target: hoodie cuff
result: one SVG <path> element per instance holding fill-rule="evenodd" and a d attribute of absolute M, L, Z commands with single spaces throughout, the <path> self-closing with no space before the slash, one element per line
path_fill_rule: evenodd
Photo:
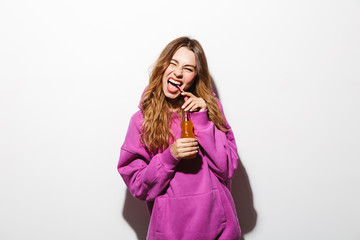
<path fill-rule="evenodd" d="M 161 161 L 165 168 L 169 170 L 173 170 L 177 165 L 179 162 L 179 160 L 173 156 L 171 152 L 170 147 L 168 147 L 161 155 Z"/>
<path fill-rule="evenodd" d="M 194 128 L 201 129 L 205 128 L 209 126 L 211 122 L 209 120 L 207 114 L 207 110 L 200 112 L 195 112 L 191 113 L 190 120 L 193 122 Z"/>

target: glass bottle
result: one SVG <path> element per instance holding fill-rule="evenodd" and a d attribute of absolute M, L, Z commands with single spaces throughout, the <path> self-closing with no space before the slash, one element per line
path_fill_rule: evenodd
<path fill-rule="evenodd" d="M 181 138 L 195 138 L 195 136 L 193 128 L 193 124 L 187 117 L 187 113 L 184 120 L 182 120 L 181 125 L 181 130 L 182 128 L 181 134 Z M 195 158 L 197 154 L 196 153 L 194 154 L 184 158 L 185 159 L 191 159 Z"/>

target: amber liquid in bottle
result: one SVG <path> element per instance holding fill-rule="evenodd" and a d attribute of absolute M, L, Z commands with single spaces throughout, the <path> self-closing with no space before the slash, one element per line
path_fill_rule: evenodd
<path fill-rule="evenodd" d="M 189 120 L 183 120 L 181 123 L 181 130 L 182 128 L 181 134 L 181 138 L 195 138 L 195 135 L 193 129 L 193 123 Z M 195 158 L 197 154 L 196 153 L 194 154 L 184 158 L 185 159 L 191 159 Z"/>

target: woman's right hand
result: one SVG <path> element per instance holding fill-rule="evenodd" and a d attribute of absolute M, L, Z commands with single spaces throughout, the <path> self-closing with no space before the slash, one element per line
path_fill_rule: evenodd
<path fill-rule="evenodd" d="M 197 153 L 199 148 L 197 140 L 194 138 L 181 138 L 179 139 L 178 139 L 171 145 L 170 149 L 173 156 L 177 159 L 181 159 L 192 155 Z"/>

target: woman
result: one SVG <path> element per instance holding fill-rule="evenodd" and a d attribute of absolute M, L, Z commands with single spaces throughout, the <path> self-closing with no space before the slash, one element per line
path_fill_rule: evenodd
<path fill-rule="evenodd" d="M 128 130 L 120 155 L 118 170 L 133 196 L 146 202 L 151 216 L 147 239 L 222 239 L 227 240 L 240 239 L 240 229 L 234 204 L 229 188 L 231 179 L 238 164 L 238 158 L 236 146 L 233 134 L 224 116 L 221 104 L 212 92 L 211 80 L 204 51 L 198 41 L 185 37 L 181 37 L 169 43 L 161 53 L 150 76 L 149 84 L 142 96 L 140 104 L 140 110 L 132 116 Z M 184 116 L 184 111 L 188 111 L 194 126 L 194 131 L 196 138 L 180 138 L 181 130 L 180 123 Z M 196 158 L 190 159 L 186 158 L 196 153 Z M 182 94 L 177 86 L 185 90 Z"/>

